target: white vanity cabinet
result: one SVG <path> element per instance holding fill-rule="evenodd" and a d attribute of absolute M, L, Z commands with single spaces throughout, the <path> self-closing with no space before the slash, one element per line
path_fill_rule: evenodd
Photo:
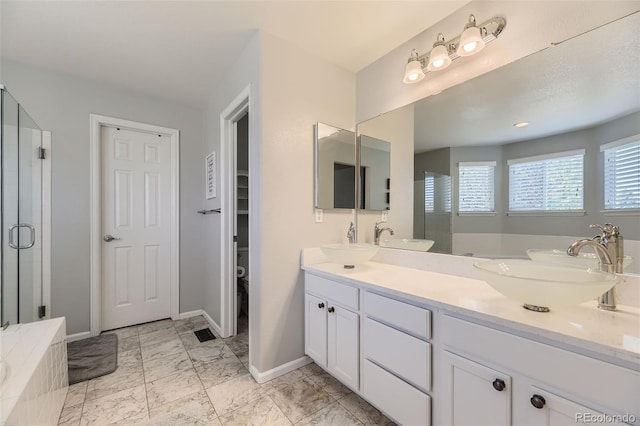
<path fill-rule="evenodd" d="M 361 339 L 363 363 L 362 376 L 362 396 L 402 425 L 429 425 L 431 421 L 431 397 L 427 392 L 431 390 L 431 330 L 431 310 L 368 291 L 364 291 L 363 300 L 363 327 Z"/>
<path fill-rule="evenodd" d="M 319 365 L 324 368 L 341 381 L 353 389 L 359 390 L 359 334 L 358 289 L 350 286 L 309 274 L 305 275 L 305 353 L 313 359 Z"/>
<path fill-rule="evenodd" d="M 445 314 L 440 319 L 442 342 L 441 360 L 443 372 L 439 389 L 442 424 L 451 425 L 485 424 L 498 425 L 561 425 L 581 423 L 596 423 L 592 419 L 605 415 L 618 417 L 609 418 L 607 424 L 640 424 L 640 373 L 579 354 L 560 349 Z"/>

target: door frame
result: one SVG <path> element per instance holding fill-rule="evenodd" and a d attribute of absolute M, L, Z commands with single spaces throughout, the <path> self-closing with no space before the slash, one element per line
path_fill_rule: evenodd
<path fill-rule="evenodd" d="M 221 230 L 220 234 L 221 256 L 220 281 L 221 285 L 221 330 L 224 338 L 237 334 L 237 301 L 236 297 L 237 289 L 236 271 L 234 271 L 235 259 L 233 258 L 235 254 L 233 237 L 236 211 L 235 188 L 237 178 L 235 175 L 237 167 L 236 160 L 236 152 L 234 128 L 237 121 L 250 111 L 251 101 L 251 85 L 247 85 L 223 111 L 220 115 L 221 186 L 222 190 L 221 209 Z M 251 224 L 252 206 L 252 197 L 250 194 L 248 207 L 249 213 L 248 230 L 250 237 L 252 234 Z M 252 271 L 252 247 L 250 242 L 249 247 L 249 270 Z M 252 165 L 251 151 L 249 147 L 249 163 L 248 169 L 250 176 Z M 249 145 L 251 145 L 251 130 L 248 131 Z M 251 129 L 251 114 L 249 120 L 249 129 Z M 251 301 L 251 285 L 249 297 Z"/>
<path fill-rule="evenodd" d="M 101 331 L 102 249 L 102 159 L 101 130 L 102 126 L 117 127 L 134 131 L 151 133 L 164 135 L 170 138 L 171 165 L 170 224 L 170 296 L 171 318 L 175 320 L 179 319 L 179 191 L 179 130 L 143 123 L 94 114 L 90 114 L 90 218 L 90 328 L 91 336 L 97 336 Z"/>

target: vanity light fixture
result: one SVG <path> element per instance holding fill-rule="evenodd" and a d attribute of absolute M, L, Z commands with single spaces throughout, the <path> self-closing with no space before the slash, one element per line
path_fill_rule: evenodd
<path fill-rule="evenodd" d="M 460 38 L 460 41 L 456 52 L 458 56 L 471 56 L 481 51 L 485 45 L 482 35 L 482 29 L 476 26 L 475 16 L 472 13 L 469 17 L 469 22 L 465 25 L 464 30 Z"/>
<path fill-rule="evenodd" d="M 449 51 L 445 45 L 445 41 L 443 33 L 439 33 L 431 51 L 429 56 L 429 60 L 427 63 L 427 69 L 430 71 L 438 71 L 443 69 L 450 65 L 452 61 L 449 55 Z"/>
<path fill-rule="evenodd" d="M 463 34 L 446 42 L 443 34 L 439 33 L 431 51 L 427 54 L 420 56 L 417 51 L 413 49 L 405 67 L 405 74 L 403 82 L 409 84 L 417 82 L 423 79 L 426 73 L 442 70 L 461 57 L 470 56 L 481 51 L 485 45 L 493 41 L 499 36 L 506 26 L 506 20 L 501 17 L 494 17 L 478 25 L 474 15 L 470 15 L 468 23 L 464 26 Z"/>
<path fill-rule="evenodd" d="M 423 79 L 425 75 L 422 68 L 423 68 L 422 64 L 419 59 L 419 55 L 417 50 L 413 49 L 405 69 L 405 75 L 403 81 L 405 83 L 410 83 L 417 82 Z"/>

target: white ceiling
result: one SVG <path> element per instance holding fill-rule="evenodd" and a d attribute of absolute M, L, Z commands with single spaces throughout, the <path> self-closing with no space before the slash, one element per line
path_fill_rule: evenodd
<path fill-rule="evenodd" d="M 5 58 L 120 86 L 127 89 L 196 107 L 202 107 L 213 89 L 258 28 L 274 35 L 355 73 L 399 45 L 429 27 L 469 1 L 364 1 L 357 0 L 327 1 L 151 1 L 4 1 L 0 3 L 1 11 L 1 54 Z"/>
<path fill-rule="evenodd" d="M 474 145 L 490 145 L 527 140 L 594 126 L 640 110 L 640 11 L 632 15 L 514 62 L 496 70 L 415 103 L 415 153 L 444 147 Z M 523 120 L 531 123 L 527 128 L 516 128 L 512 125 Z"/>

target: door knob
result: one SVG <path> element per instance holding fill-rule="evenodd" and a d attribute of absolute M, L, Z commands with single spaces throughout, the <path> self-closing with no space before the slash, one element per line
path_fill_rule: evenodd
<path fill-rule="evenodd" d="M 120 238 L 118 237 L 114 237 L 111 235 L 105 235 L 103 238 L 104 241 L 106 242 L 110 242 L 114 240 L 120 240 Z"/>

